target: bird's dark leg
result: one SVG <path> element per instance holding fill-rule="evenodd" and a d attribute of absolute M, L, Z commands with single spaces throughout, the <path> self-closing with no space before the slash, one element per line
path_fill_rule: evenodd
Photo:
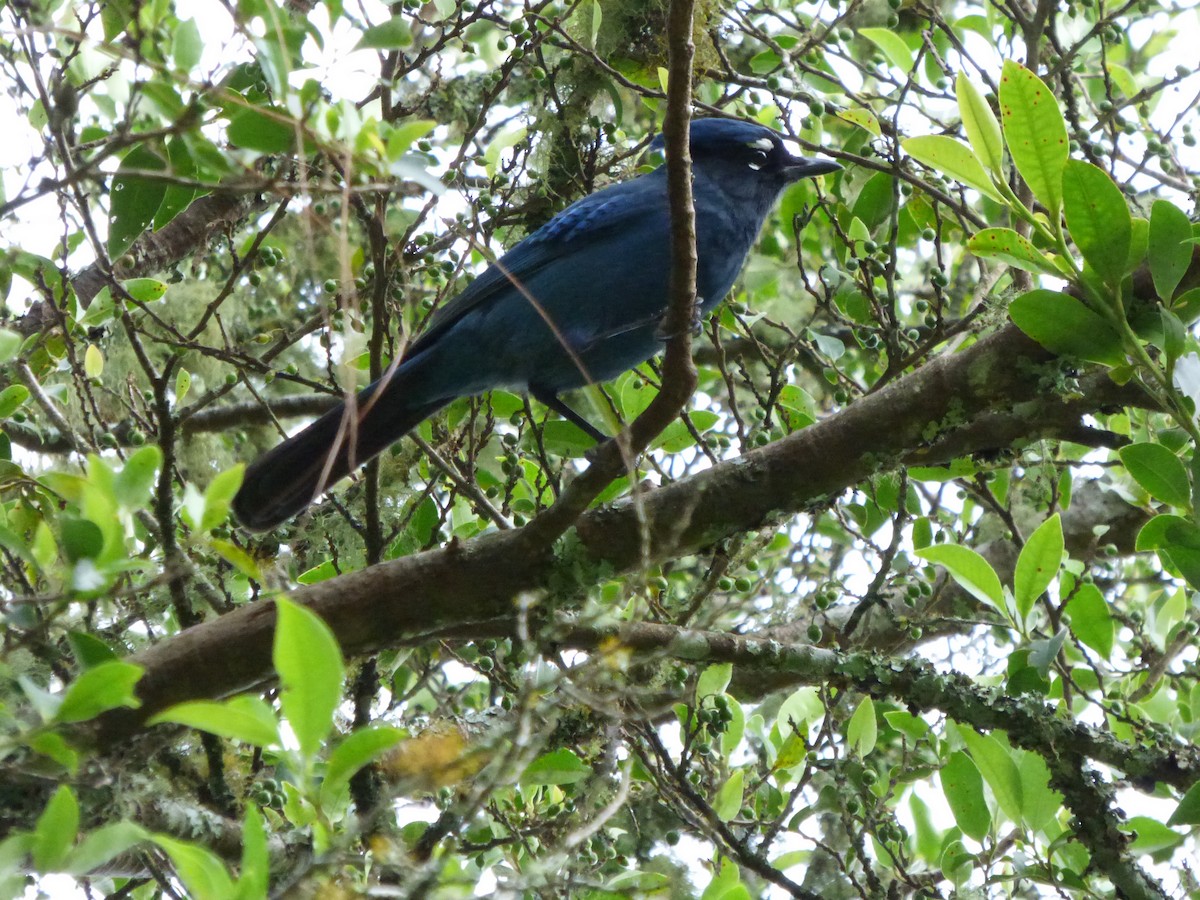
<path fill-rule="evenodd" d="M 701 334 L 703 325 L 702 316 L 703 301 L 700 297 L 696 297 L 692 307 L 691 328 L 693 335 L 697 335 Z M 676 335 L 668 333 L 665 328 L 665 320 L 666 312 L 658 321 L 658 326 L 655 332 L 655 337 L 664 342 L 668 341 Z"/>
<path fill-rule="evenodd" d="M 552 391 L 540 386 L 530 385 L 529 392 L 533 397 L 544 405 L 575 425 L 595 440 L 598 444 L 608 440 L 608 436 L 597 429 L 579 414 L 569 407 Z"/>

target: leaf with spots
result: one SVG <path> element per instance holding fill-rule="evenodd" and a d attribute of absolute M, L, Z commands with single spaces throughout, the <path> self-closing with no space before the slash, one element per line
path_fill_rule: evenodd
<path fill-rule="evenodd" d="M 999 91 L 1000 108 L 1005 138 L 1014 163 L 1036 198 L 1048 208 L 1051 219 L 1056 221 L 1062 206 L 1062 178 L 1069 151 L 1068 137 L 1065 122 L 1055 96 L 1036 74 L 1010 59 L 1004 63 Z"/>
<path fill-rule="evenodd" d="M 877 119 L 870 110 L 863 108 L 853 108 L 851 109 L 839 110 L 836 114 L 838 118 L 857 126 L 877 137 L 881 136 L 881 129 Z"/>
<path fill-rule="evenodd" d="M 1050 259 L 1034 247 L 1030 241 L 1013 230 L 1005 228 L 986 228 L 976 233 L 968 242 L 967 249 L 973 254 L 982 258 L 994 258 L 1020 269 L 1030 272 L 1057 275 L 1063 275 Z"/>

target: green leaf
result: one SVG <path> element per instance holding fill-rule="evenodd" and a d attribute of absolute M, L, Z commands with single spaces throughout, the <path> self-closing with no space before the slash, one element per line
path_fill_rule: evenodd
<path fill-rule="evenodd" d="M 110 196 L 110 216 L 108 246 L 110 256 L 115 259 L 123 254 L 151 223 L 166 191 L 166 181 L 152 180 L 130 173 L 134 171 L 165 171 L 168 167 L 165 159 L 144 145 L 138 145 L 124 157 L 113 180 Z"/>
<path fill-rule="evenodd" d="M 980 258 L 995 258 L 1007 264 L 1026 271 L 1061 276 L 1062 274 L 1051 260 L 1034 247 L 1030 241 L 1012 229 L 996 227 L 982 229 L 972 236 L 967 243 L 967 250 Z"/>
<path fill-rule="evenodd" d="M 20 408 L 30 398 L 30 391 L 23 385 L 8 385 L 0 394 L 0 419 L 7 419 Z"/>
<path fill-rule="evenodd" d="M 759 75 L 764 75 L 772 72 L 779 68 L 781 64 L 781 59 L 778 53 L 773 50 L 768 49 L 760 52 L 753 56 L 749 61 L 750 68 L 753 73 Z"/>
<path fill-rule="evenodd" d="M 718 414 L 708 410 L 697 410 L 687 413 L 691 428 L 682 419 L 677 419 L 670 423 L 651 443 L 651 449 L 662 449 L 668 453 L 677 453 L 697 443 L 692 430 L 702 435 L 713 428 L 719 418 Z"/>
<path fill-rule="evenodd" d="M 858 28 L 858 35 L 866 38 L 878 47 L 891 64 L 906 74 L 912 70 L 914 63 L 912 52 L 906 43 L 894 30 L 886 28 Z"/>
<path fill-rule="evenodd" d="M 1149 237 L 1149 221 L 1145 218 L 1134 216 L 1131 221 L 1132 227 L 1131 233 L 1130 250 L 1125 265 L 1126 274 L 1134 271 L 1141 265 L 1147 254 Z"/>
<path fill-rule="evenodd" d="M 78 802 L 71 788 L 66 785 L 60 785 L 38 819 L 33 834 L 32 854 L 35 867 L 41 873 L 59 871 L 73 846 L 78 832 L 80 813 Z"/>
<path fill-rule="evenodd" d="M 79 752 L 66 742 L 57 731 L 41 731 L 33 733 L 24 744 L 37 754 L 48 757 L 72 774 L 76 773 L 79 767 Z"/>
<path fill-rule="evenodd" d="M 881 172 L 872 176 L 860 190 L 853 209 L 853 215 L 861 219 L 869 229 L 875 229 L 888 220 L 895 205 L 894 182 L 890 174 Z"/>
<path fill-rule="evenodd" d="M 1003 141 L 1000 125 L 986 100 L 963 72 L 956 77 L 956 92 L 960 115 L 970 143 L 976 154 L 986 168 L 998 177 L 1003 177 Z"/>
<path fill-rule="evenodd" d="M 965 546 L 953 544 L 936 544 L 918 551 L 917 555 L 929 561 L 942 566 L 963 589 L 981 601 L 999 611 L 1004 611 L 1003 593 L 1000 581 L 991 565 L 977 552 Z"/>
<path fill-rule="evenodd" d="M 1026 542 L 1019 555 L 1014 576 L 1014 595 L 1017 609 L 1022 618 L 1027 617 L 1037 599 L 1047 589 L 1059 570 L 1064 550 L 1064 540 L 1060 517 L 1056 512 L 1035 530 Z"/>
<path fill-rule="evenodd" d="M 132 299 L 144 303 L 155 302 L 163 298 L 168 288 L 167 283 L 151 278 L 136 278 L 123 282 L 122 286 Z"/>
<path fill-rule="evenodd" d="M 862 758 L 869 755 L 875 747 L 877 739 L 877 723 L 874 703 L 870 697 L 864 697 L 847 724 L 847 741 L 851 747 L 855 749 Z"/>
<path fill-rule="evenodd" d="M 241 484 L 245 468 L 244 464 L 238 464 L 215 476 L 204 492 L 204 509 L 200 525 L 201 531 L 207 531 L 224 523 L 228 515 L 231 502 Z"/>
<path fill-rule="evenodd" d="M 145 506 L 155 483 L 163 455 L 157 446 L 149 445 L 139 449 L 128 458 L 121 472 L 116 474 L 113 484 L 114 494 L 118 503 L 130 510 L 140 510 Z"/>
<path fill-rule="evenodd" d="M 1134 816 L 1122 825 L 1124 830 L 1137 835 L 1129 846 L 1129 850 L 1136 854 L 1153 854 L 1173 848 L 1184 841 L 1184 836 L 1174 831 L 1156 819 L 1145 816 Z"/>
<path fill-rule="evenodd" d="M 1110 659 L 1114 637 L 1114 626 L 1106 598 L 1094 584 L 1086 583 L 1079 586 L 1076 592 L 1066 605 L 1065 612 L 1071 630 L 1082 643 L 1096 651 L 1105 660 Z"/>
<path fill-rule="evenodd" d="M 224 559 L 245 576 L 259 582 L 264 581 L 261 572 L 255 560 L 246 550 L 229 541 L 213 538 L 210 543 L 213 549 Z"/>
<path fill-rule="evenodd" d="M 1176 314 L 1165 307 L 1160 307 L 1159 312 L 1163 333 L 1162 346 L 1165 356 L 1167 372 L 1172 372 L 1177 361 L 1183 353 L 1186 346 L 1187 333 L 1186 327 Z"/>
<path fill-rule="evenodd" d="M 187 208 L 198 195 L 207 192 L 189 184 L 175 183 L 167 186 L 162 203 L 156 211 L 152 226 L 156 231 L 160 230 L 180 213 Z M 205 177 L 210 174 L 202 172 L 192 154 L 189 140 L 175 138 L 168 141 L 167 149 L 171 172 L 180 180 L 195 181 Z M 149 302 L 161 298 L 162 292 L 156 296 L 142 302 Z M 165 294 L 166 285 L 157 282 Z M 144 279 L 152 283 L 156 279 Z M 152 291 L 157 289 L 147 288 Z"/>
<path fill-rule="evenodd" d="M 1196 781 L 1188 790 L 1166 823 L 1168 826 L 1181 825 L 1200 825 L 1200 781 Z"/>
<path fill-rule="evenodd" d="M 722 663 L 708 666 L 701 674 L 697 681 L 695 696 L 698 702 L 706 696 L 722 694 L 731 680 L 733 666 L 729 663 Z"/>
<path fill-rule="evenodd" d="M 1050 220 L 1056 221 L 1062 206 L 1062 174 L 1070 149 L 1065 122 L 1055 96 L 1036 74 L 1012 60 L 1006 60 L 1003 65 L 999 96 L 1004 135 L 1014 164 L 1034 194 L 1050 211 Z"/>
<path fill-rule="evenodd" d="M 1004 202 L 1003 197 L 994 186 L 980 161 L 970 148 L 953 138 L 942 135 L 927 135 L 902 140 L 902 148 L 917 160 L 935 170 L 969 186 L 999 202 Z"/>
<path fill-rule="evenodd" d="M 273 660 L 282 685 L 280 700 L 281 707 L 296 736 L 302 753 L 313 757 L 333 726 L 333 716 L 341 697 L 344 669 L 341 651 L 331 630 L 313 611 L 281 596 L 276 598 L 277 620 L 274 643 Z"/>
<path fill-rule="evenodd" d="M 396 126 L 388 136 L 386 146 L 388 159 L 393 162 L 408 152 L 412 144 L 429 134 L 437 125 L 436 121 L 425 119 L 410 119 Z"/>
<path fill-rule="evenodd" d="M 86 834 L 76 848 L 70 852 L 64 863 L 64 870 L 73 875 L 82 876 L 99 868 L 149 838 L 149 832 L 135 823 L 127 821 L 118 821 L 98 828 Z"/>
<path fill-rule="evenodd" d="M 1078 358 L 1113 366 L 1122 365 L 1126 360 L 1120 337 L 1104 318 L 1089 309 L 1074 297 L 1054 291 L 1036 289 L 1014 299 L 1009 306 L 1009 315 L 1018 328 L 1035 341 L 1056 354 Z"/>
<path fill-rule="evenodd" d="M 110 709 L 119 707 L 136 708 L 141 705 L 133 689 L 143 673 L 142 666 L 116 660 L 100 664 L 81 673 L 68 687 L 54 717 L 56 722 L 64 724 L 88 720 Z"/>
<path fill-rule="evenodd" d="M 1063 806 L 1064 800 L 1063 795 L 1049 786 L 1050 772 L 1048 766 L 1040 754 L 1028 751 L 1016 750 L 1017 766 L 1019 772 L 1022 796 L 1022 812 L 1024 823 L 1030 828 L 1036 831 L 1044 829 L 1057 815 Z"/>
<path fill-rule="evenodd" d="M 241 696 L 225 701 L 190 701 L 175 705 L 155 715 L 147 721 L 149 725 L 168 723 L 178 724 L 249 744 L 262 747 L 274 746 L 279 743 L 278 725 L 272 708 L 259 698 L 251 696 Z"/>
<path fill-rule="evenodd" d="M 1023 798 L 1020 775 L 1016 765 L 1006 746 L 999 741 L 995 735 L 982 735 L 969 726 L 959 726 L 958 731 L 965 743 L 977 768 L 995 796 L 1002 811 L 1014 822 L 1022 822 Z"/>
<path fill-rule="evenodd" d="M 858 127 L 878 138 L 882 133 L 878 120 L 870 110 L 861 107 L 836 111 L 837 117 Z"/>
<path fill-rule="evenodd" d="M 1135 549 L 1140 552 L 1151 550 L 1170 549 L 1181 546 L 1200 551 L 1200 531 L 1194 523 L 1182 517 L 1168 514 L 1159 514 L 1154 517 L 1141 528 L 1135 542 Z"/>
<path fill-rule="evenodd" d="M 1129 473 L 1139 485 L 1155 498 L 1176 507 L 1185 508 L 1190 506 L 1191 490 L 1187 470 L 1178 456 L 1161 444 L 1152 442 L 1140 442 L 1119 449 L 1118 454 Z"/>
<path fill-rule="evenodd" d="M 941 856 L 940 865 L 943 876 L 954 885 L 956 897 L 971 877 L 976 863 L 976 856 L 967 849 L 961 840 L 957 839 L 949 842 Z"/>
<path fill-rule="evenodd" d="M 102 531 L 97 525 L 89 520 L 68 517 L 61 520 L 61 536 L 63 550 L 69 562 L 75 563 L 82 559 L 94 559 L 99 556 L 103 548 L 104 538 Z"/>
<path fill-rule="evenodd" d="M 237 884 L 236 900 L 258 900 L 268 896 L 270 868 L 267 837 L 262 815 L 258 807 L 252 804 L 247 804 L 242 826 L 243 844 L 240 873 Z"/>
<path fill-rule="evenodd" d="M 204 46 L 199 30 L 193 18 L 182 21 L 174 28 L 172 36 L 172 55 L 179 70 L 185 74 L 199 64 Z"/>
<path fill-rule="evenodd" d="M 114 0 L 104 4 L 100 9 L 100 14 L 105 40 L 112 43 L 125 29 L 132 18 L 132 12 L 130 0 Z"/>
<path fill-rule="evenodd" d="M 747 889 L 740 881 L 740 872 L 738 866 L 732 862 L 722 857 L 719 862 L 719 867 L 712 879 L 701 895 L 700 900 L 750 900 L 750 895 Z"/>
<path fill-rule="evenodd" d="M 589 778 L 592 773 L 592 768 L 580 760 L 578 756 L 569 749 L 561 748 L 542 755 L 529 764 L 519 780 L 524 785 L 560 785 L 573 784 Z"/>
<path fill-rule="evenodd" d="M 355 49 L 369 49 L 388 50 L 399 49 L 409 46 L 412 42 L 412 32 L 407 20 L 401 16 L 396 16 L 385 22 L 366 29 Z"/>
<path fill-rule="evenodd" d="M 85 350 L 83 367 L 85 375 L 90 379 L 98 379 L 102 375 L 104 367 L 104 356 L 101 350 L 94 344 L 88 344 Z"/>
<path fill-rule="evenodd" d="M 1131 216 L 1123 194 L 1106 172 L 1092 164 L 1075 160 L 1068 160 L 1062 172 L 1063 205 L 1068 229 L 1072 238 L 1086 261 L 1110 287 L 1118 287 L 1125 273 L 1125 265 L 1130 252 L 1132 229 Z"/>
<path fill-rule="evenodd" d="M 910 792 L 909 797 L 909 804 L 915 828 L 915 841 L 918 856 L 927 862 L 933 862 L 937 860 L 941 850 L 941 835 L 938 829 L 934 826 L 928 804 L 924 802 L 916 792 Z"/>
<path fill-rule="evenodd" d="M 744 792 L 744 771 L 739 768 L 735 770 L 717 792 L 712 803 L 713 811 L 721 821 L 728 822 L 735 818 L 741 810 Z"/>
<path fill-rule="evenodd" d="M 151 839 L 170 857 L 176 872 L 186 889 L 187 895 L 195 900 L 227 900 L 235 894 L 233 882 L 220 858 L 203 847 L 157 833 Z"/>
<path fill-rule="evenodd" d="M 1152 207 L 1149 230 L 1148 253 L 1152 279 L 1159 297 L 1166 302 L 1170 302 L 1180 282 L 1190 266 L 1194 250 L 1191 224 L 1186 214 L 1173 204 L 1165 200 L 1156 200 Z"/>
<path fill-rule="evenodd" d="M 943 792 L 954 816 L 955 821 L 963 833 L 977 840 L 982 840 L 989 832 L 991 825 L 991 816 L 983 792 L 983 780 L 974 762 L 963 751 L 954 751 L 940 771 L 940 776 Z"/>
<path fill-rule="evenodd" d="M 17 355 L 23 342 L 22 336 L 17 332 L 7 329 L 0 328 L 0 365 L 9 361 Z"/>
<path fill-rule="evenodd" d="M 82 669 L 92 668 L 103 663 L 118 659 L 112 648 L 104 641 L 92 634 L 80 631 L 70 631 L 67 636 L 71 648 L 71 652 Z"/>
<path fill-rule="evenodd" d="M 805 686 L 797 689 L 782 702 L 776 715 L 775 726 L 782 736 L 790 735 L 794 730 L 802 736 L 807 736 L 806 723 L 817 721 L 825 715 L 825 708 L 816 689 L 810 686 Z"/>
<path fill-rule="evenodd" d="M 593 0 L 592 7 L 592 18 L 590 30 L 590 38 L 589 47 L 595 50 L 597 40 L 601 27 L 603 19 L 603 13 L 601 0 Z"/>
<path fill-rule="evenodd" d="M 296 128 L 285 111 L 269 108 L 262 110 L 255 108 L 242 108 L 233 115 L 226 129 L 227 138 L 235 146 L 267 154 L 276 154 L 290 152 L 296 145 Z"/>
<path fill-rule="evenodd" d="M 355 731 L 342 740 L 329 756 L 324 780 L 321 786 L 322 805 L 328 806 L 341 790 L 358 771 L 398 744 L 406 736 L 404 731 L 388 726 L 368 726 Z"/>

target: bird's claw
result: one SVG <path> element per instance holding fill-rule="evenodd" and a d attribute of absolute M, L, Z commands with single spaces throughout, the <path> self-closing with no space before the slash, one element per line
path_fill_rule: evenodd
<path fill-rule="evenodd" d="M 599 457 L 603 448 L 612 438 L 606 438 L 585 451 L 583 455 L 586 462 L 590 465 L 595 463 Z"/>
<path fill-rule="evenodd" d="M 694 336 L 701 334 L 703 325 L 702 310 L 703 302 L 700 297 L 696 297 L 693 303 L 691 313 L 691 332 Z M 655 335 L 658 340 L 665 342 L 677 335 L 668 331 L 666 327 L 666 319 L 669 314 L 668 311 L 659 322 Z"/>

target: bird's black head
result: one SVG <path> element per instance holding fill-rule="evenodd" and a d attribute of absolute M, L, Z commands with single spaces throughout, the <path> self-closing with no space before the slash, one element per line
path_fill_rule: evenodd
<path fill-rule="evenodd" d="M 716 163 L 744 171 L 760 173 L 757 180 L 776 182 L 781 186 L 800 179 L 839 171 L 842 167 L 835 161 L 794 156 L 788 150 L 783 137 L 773 130 L 757 124 L 732 119 L 704 118 L 691 121 L 689 144 L 694 164 Z M 651 144 L 652 149 L 662 149 L 665 141 L 660 133 Z"/>

